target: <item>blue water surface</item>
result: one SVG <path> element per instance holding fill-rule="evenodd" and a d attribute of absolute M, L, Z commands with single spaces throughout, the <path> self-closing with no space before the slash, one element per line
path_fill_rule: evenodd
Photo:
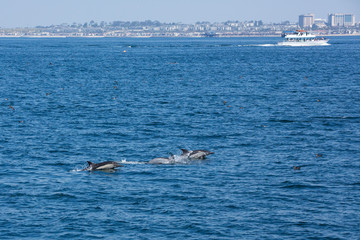
<path fill-rule="evenodd" d="M 75 38 L 58 39 L 0 38 L 0 239 L 360 239 L 360 37 L 330 37 L 331 46 L 309 47 L 282 47 L 274 45 L 281 38 L 121 39 L 89 39 Z M 181 154 L 180 148 L 209 150 L 215 152 L 205 160 L 172 165 L 151 165 L 145 163 L 154 158 Z M 98 162 L 107 161 L 121 161 L 125 166 L 114 172 L 97 172 L 77 171 L 87 166 L 86 161 Z M 301 170 L 294 170 L 292 166 L 300 166 Z"/>

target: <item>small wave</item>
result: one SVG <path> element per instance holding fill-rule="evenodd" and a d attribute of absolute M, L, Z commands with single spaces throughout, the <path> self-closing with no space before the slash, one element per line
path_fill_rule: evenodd
<path fill-rule="evenodd" d="M 55 193 L 48 196 L 50 198 L 56 198 L 54 199 L 59 198 L 76 198 L 76 196 L 71 194 L 59 192 L 57 193 Z"/>
<path fill-rule="evenodd" d="M 231 47 L 234 45 L 230 44 L 216 44 L 218 45 L 214 45 L 214 47 Z"/>
<path fill-rule="evenodd" d="M 360 117 L 352 116 L 320 116 L 318 117 L 312 117 L 315 119 L 324 119 L 333 120 L 331 119 L 338 120 L 347 119 L 352 120 L 356 120 L 360 118 Z"/>
<path fill-rule="evenodd" d="M 311 189 L 326 188 L 325 186 L 319 185 L 303 184 L 288 184 L 290 185 L 283 186 L 280 188 L 295 189 Z"/>

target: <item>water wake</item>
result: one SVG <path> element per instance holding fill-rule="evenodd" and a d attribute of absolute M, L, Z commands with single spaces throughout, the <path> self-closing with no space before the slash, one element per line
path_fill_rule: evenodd
<path fill-rule="evenodd" d="M 248 44 L 246 45 L 238 45 L 238 47 L 255 47 L 253 46 L 258 47 L 270 47 L 279 46 L 276 44 Z"/>

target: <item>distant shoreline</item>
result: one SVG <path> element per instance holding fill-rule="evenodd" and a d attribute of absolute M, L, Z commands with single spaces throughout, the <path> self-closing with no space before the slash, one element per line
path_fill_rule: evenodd
<path fill-rule="evenodd" d="M 31 36 L 12 36 L 0 35 L 0 38 L 48 38 L 46 39 L 53 38 L 210 38 L 247 38 L 251 37 L 258 38 L 266 37 L 271 38 L 279 38 L 282 36 L 278 35 L 243 35 L 223 36 L 210 37 L 196 36 L 144 36 L 130 36 L 126 37 L 108 36 L 63 36 L 59 35 L 49 36 L 35 36 L 37 35 Z M 340 36 L 344 37 L 353 36 L 360 36 L 360 32 L 359 34 L 332 34 L 320 35 L 318 36 L 327 37 Z"/>

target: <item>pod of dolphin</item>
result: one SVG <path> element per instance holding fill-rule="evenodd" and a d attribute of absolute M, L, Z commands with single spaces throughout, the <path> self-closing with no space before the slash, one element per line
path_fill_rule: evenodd
<path fill-rule="evenodd" d="M 99 163 L 93 163 L 89 161 L 87 161 L 88 165 L 89 166 L 81 170 L 83 171 L 87 171 L 106 170 L 112 170 L 119 167 L 123 167 L 123 165 L 122 165 L 117 162 L 111 161 L 107 161 Z M 180 156 L 181 159 L 196 160 L 201 160 L 205 159 L 208 155 L 213 154 L 215 153 L 210 151 L 204 150 L 192 150 L 180 149 L 182 150 L 182 154 Z M 155 158 L 149 161 L 148 164 L 174 164 L 175 162 L 175 157 L 172 153 L 169 157 L 163 157 Z"/>

